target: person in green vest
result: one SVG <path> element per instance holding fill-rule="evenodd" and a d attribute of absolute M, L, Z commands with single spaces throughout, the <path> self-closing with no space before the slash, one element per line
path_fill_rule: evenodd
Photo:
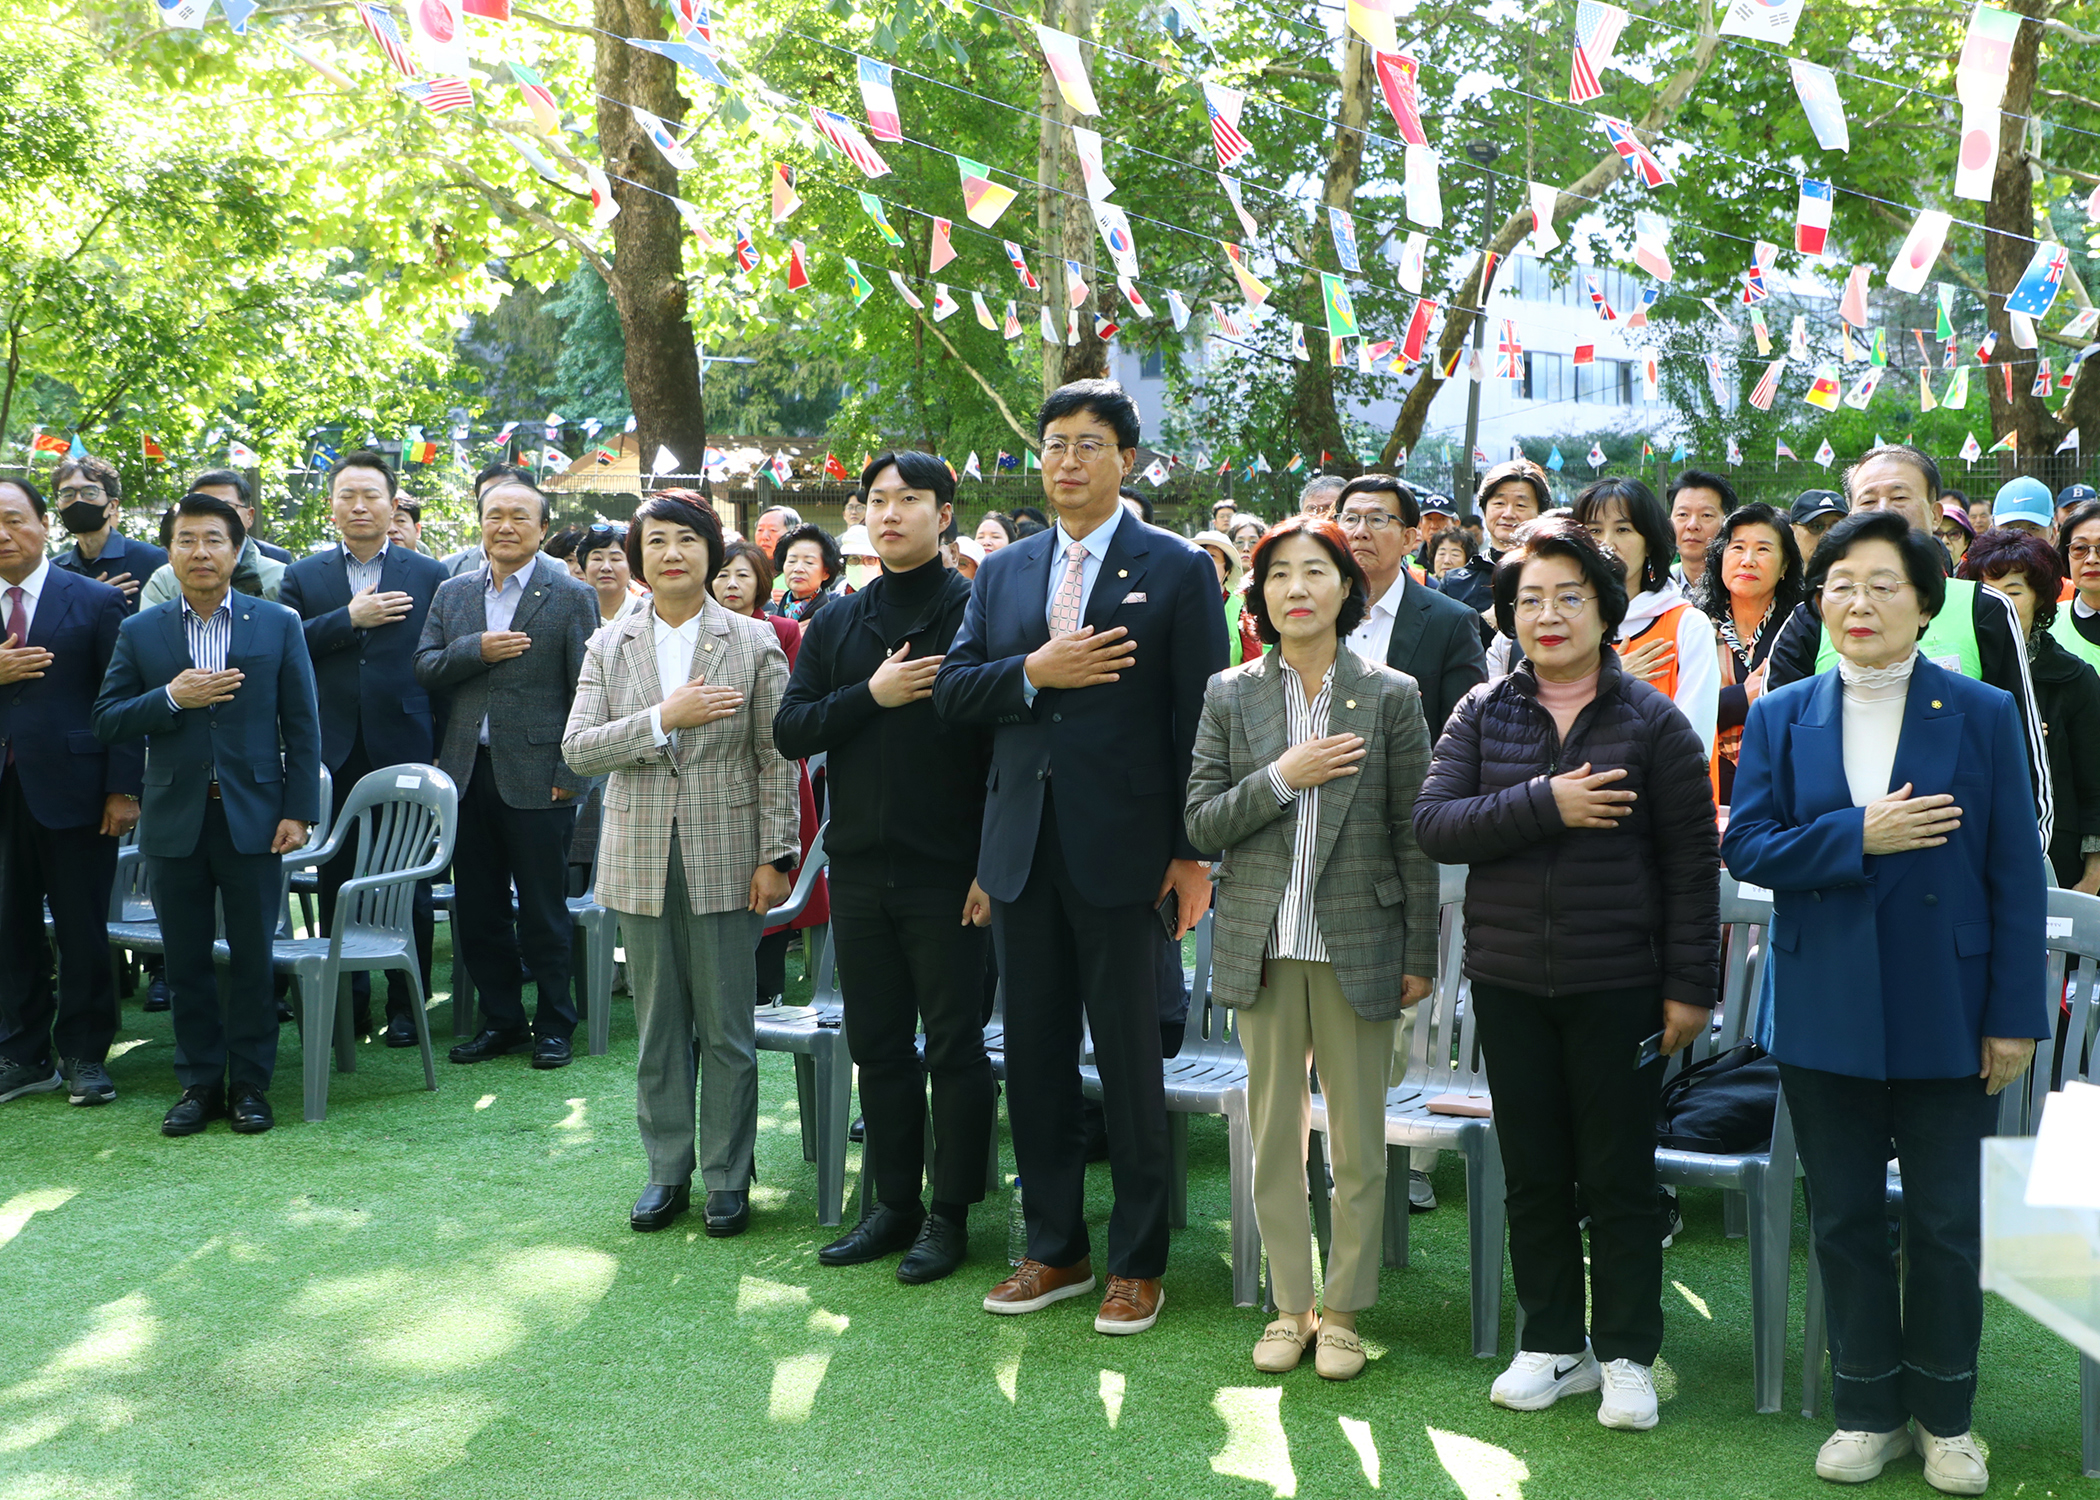
<path fill-rule="evenodd" d="M 2014 697 L 2025 732 L 2030 779 L 2041 837 L 2046 849 L 2053 835 L 2054 806 L 2044 735 L 2036 707 L 2023 631 L 2014 608 L 2004 596 L 1969 580 L 1949 579 L 1943 607 L 1932 618 L 1918 648 L 1919 655 L 1945 669 L 1999 688 Z M 1851 513 L 1884 509 L 1902 514 L 1913 528 L 1932 538 L 1941 517 L 1941 475 L 1932 457 L 1908 444 L 1882 444 L 1869 449 L 1844 472 L 1843 482 Z M 1799 605 L 1783 628 L 1768 660 L 1767 691 L 1834 669 L 1838 657 L 1823 628 L 1816 598 Z"/>
<path fill-rule="evenodd" d="M 2050 628 L 2053 637 L 2075 656 L 2100 670 L 2100 499 L 2082 501 L 2063 513 L 2058 525 L 2057 550 L 2073 592 L 2067 608 L 2059 610 Z"/>

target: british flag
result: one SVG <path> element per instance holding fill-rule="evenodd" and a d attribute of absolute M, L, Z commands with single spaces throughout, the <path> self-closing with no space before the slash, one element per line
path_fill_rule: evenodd
<path fill-rule="evenodd" d="M 1015 242 L 1005 240 L 1003 243 L 1010 262 L 1027 290 L 1034 291 L 1039 289 L 1039 283 L 1028 267 L 1022 247 Z"/>
<path fill-rule="evenodd" d="M 462 77 L 441 77 L 426 81 L 407 81 L 396 86 L 397 92 L 421 105 L 434 114 L 443 114 L 469 105 L 473 102 L 469 80 Z"/>
<path fill-rule="evenodd" d="M 414 78 L 419 70 L 387 7 L 376 0 L 358 0 L 355 8 L 365 28 L 384 53 L 392 66 L 406 78 Z"/>
<path fill-rule="evenodd" d="M 891 169 L 860 132 L 846 117 L 833 111 L 811 106 L 810 111 L 813 123 L 826 140 L 849 158 L 870 179 L 889 174 Z"/>
<path fill-rule="evenodd" d="M 1584 279 L 1588 295 L 1601 320 L 1611 323 L 1616 321 L 1617 315 L 1607 300 L 1596 277 L 1586 275 Z"/>
<path fill-rule="evenodd" d="M 1633 167 L 1645 187 L 1652 189 L 1669 183 L 1672 179 L 1661 163 L 1639 139 L 1633 126 L 1628 121 L 1599 116 L 1598 125 L 1615 151 Z"/>
<path fill-rule="evenodd" d="M 1610 60 L 1618 38 L 1628 18 L 1628 13 L 1620 7 L 1597 0 L 1579 0 L 1576 15 L 1576 41 L 1572 60 L 1569 88 L 1569 102 L 1580 103 L 1600 96 L 1603 92 L 1597 74 Z"/>
<path fill-rule="evenodd" d="M 733 248 L 733 254 L 739 269 L 748 272 L 755 270 L 759 261 L 749 230 L 739 225 Z"/>
<path fill-rule="evenodd" d="M 1252 145 L 1239 130 L 1237 121 L 1244 94 L 1205 83 L 1203 91 L 1218 162 L 1221 169 L 1228 169 L 1253 151 Z"/>
<path fill-rule="evenodd" d="M 1515 380 L 1523 378 L 1523 351 L 1515 320 L 1506 318 L 1502 323 L 1502 330 L 1497 346 L 1497 377 Z"/>

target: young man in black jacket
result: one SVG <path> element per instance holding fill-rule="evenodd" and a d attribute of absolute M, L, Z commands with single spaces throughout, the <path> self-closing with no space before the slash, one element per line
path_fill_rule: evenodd
<path fill-rule="evenodd" d="M 776 748 L 793 760 L 828 751 L 831 916 L 850 1052 L 858 1070 L 875 1204 L 854 1229 L 818 1253 L 824 1265 L 860 1265 L 908 1249 L 895 1274 L 908 1285 L 939 1280 L 966 1258 L 968 1206 L 984 1197 L 996 1094 L 983 1034 L 983 988 L 990 903 L 975 881 L 991 747 L 985 731 L 941 721 L 930 702 L 935 673 L 962 623 L 972 585 L 940 560 L 940 542 L 953 517 L 954 479 L 944 462 L 928 453 L 902 451 L 879 454 L 861 474 L 870 540 L 883 565 L 883 576 L 811 618 L 774 726 Z M 931 1073 L 934 1161 L 924 1161 L 927 1074 Z M 922 1179 L 931 1176 L 932 1212 L 921 1206 Z M 922 1018 L 926 1036 L 923 1065 L 914 1042 Z"/>

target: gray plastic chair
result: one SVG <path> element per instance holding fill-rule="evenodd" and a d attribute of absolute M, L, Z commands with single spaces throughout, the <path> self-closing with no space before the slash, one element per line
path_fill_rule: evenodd
<path fill-rule="evenodd" d="M 1498 1354 L 1506 1222 L 1505 1178 L 1493 1119 L 1429 1113 L 1427 1102 L 1446 1093 L 1488 1098 L 1489 1087 L 1466 982 L 1462 976 L 1464 941 L 1462 909 L 1467 871 L 1463 866 L 1441 866 L 1437 985 L 1420 1003 L 1404 1076 L 1388 1091 L 1386 1115 L 1388 1166 L 1383 1264 L 1405 1266 L 1409 1258 L 1408 1152 L 1416 1147 L 1459 1151 L 1465 1160 L 1471 1284 L 1472 1345 L 1475 1357 L 1492 1358 Z M 1312 1174 L 1323 1190 L 1315 1194 L 1315 1221 L 1324 1244 L 1329 1230 L 1323 1169 Z M 1312 1130 L 1324 1134 L 1327 1128 L 1326 1102 L 1316 1094 L 1312 1104 Z"/>
<path fill-rule="evenodd" d="M 2043 993 L 2056 1033 L 2053 1039 L 2038 1043 L 2028 1071 L 2001 1091 L 1998 1133 L 2009 1137 L 2035 1134 L 2048 1093 L 2064 1079 L 2090 1079 L 2093 1020 L 2100 1007 L 2095 993 L 2100 987 L 2100 898 L 2053 886 L 2048 892 L 2047 916 L 2053 930 L 2045 939 L 2048 954 Z M 1803 1416 L 1814 1418 L 1819 1412 L 1828 1344 L 1824 1289 L 1819 1265 L 1811 1246 L 1804 1307 Z M 2086 1476 L 2100 1478 L 2100 1362 L 2081 1354 L 2081 1420 Z M 1892 1210 L 1900 1208 L 1903 1190 L 1899 1166 L 1892 1161 L 1888 1175 L 1888 1203 Z M 2083 960 L 2068 993 L 2069 1016 L 2065 1017 L 2067 959 Z"/>
<path fill-rule="evenodd" d="M 812 1006 L 783 1008 L 782 1014 L 759 1008 L 755 1021 L 756 1048 L 794 1055 L 804 1158 L 817 1166 L 818 1224 L 829 1227 L 842 1223 L 844 1214 L 846 1157 L 852 1112 L 853 1069 L 844 1033 L 842 1004 L 836 986 L 827 928 L 805 929 L 813 993 Z M 794 921 L 807 908 L 817 878 L 827 863 L 824 844 L 828 823 L 820 827 L 802 864 L 788 902 L 766 914 L 765 925 L 771 927 Z"/>
<path fill-rule="evenodd" d="M 339 1072 L 355 1071 L 355 1049 L 346 1008 L 338 1007 L 339 978 L 349 972 L 401 970 L 408 975 L 427 1089 L 436 1090 L 436 1076 L 412 924 L 414 885 L 444 869 L 451 859 L 457 828 L 457 791 L 450 777 L 433 766 L 408 764 L 377 769 L 359 780 L 326 842 L 286 858 L 287 869 L 316 867 L 335 857 L 354 834 L 357 844 L 351 875 L 339 892 L 330 936 L 281 939 L 274 946 L 274 967 L 296 977 L 303 1051 L 305 1119 L 311 1123 L 325 1120 L 332 1044 Z"/>

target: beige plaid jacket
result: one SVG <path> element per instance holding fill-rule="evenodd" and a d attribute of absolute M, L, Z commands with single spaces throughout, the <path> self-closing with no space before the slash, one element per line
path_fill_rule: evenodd
<path fill-rule="evenodd" d="M 561 748 L 568 765 L 582 777 L 606 775 L 595 898 L 610 910 L 661 917 L 672 827 L 676 824 L 694 914 L 740 910 L 749 903 L 751 875 L 760 864 L 799 854 L 797 770 L 776 751 L 771 727 L 788 678 L 787 660 L 770 626 L 729 612 L 710 597 L 705 602 L 691 676 L 744 692 L 744 705 L 726 718 L 678 733 L 676 753 L 655 744 L 649 711 L 665 697 L 657 679 L 653 607 L 641 608 L 594 633 L 589 643 Z"/>

